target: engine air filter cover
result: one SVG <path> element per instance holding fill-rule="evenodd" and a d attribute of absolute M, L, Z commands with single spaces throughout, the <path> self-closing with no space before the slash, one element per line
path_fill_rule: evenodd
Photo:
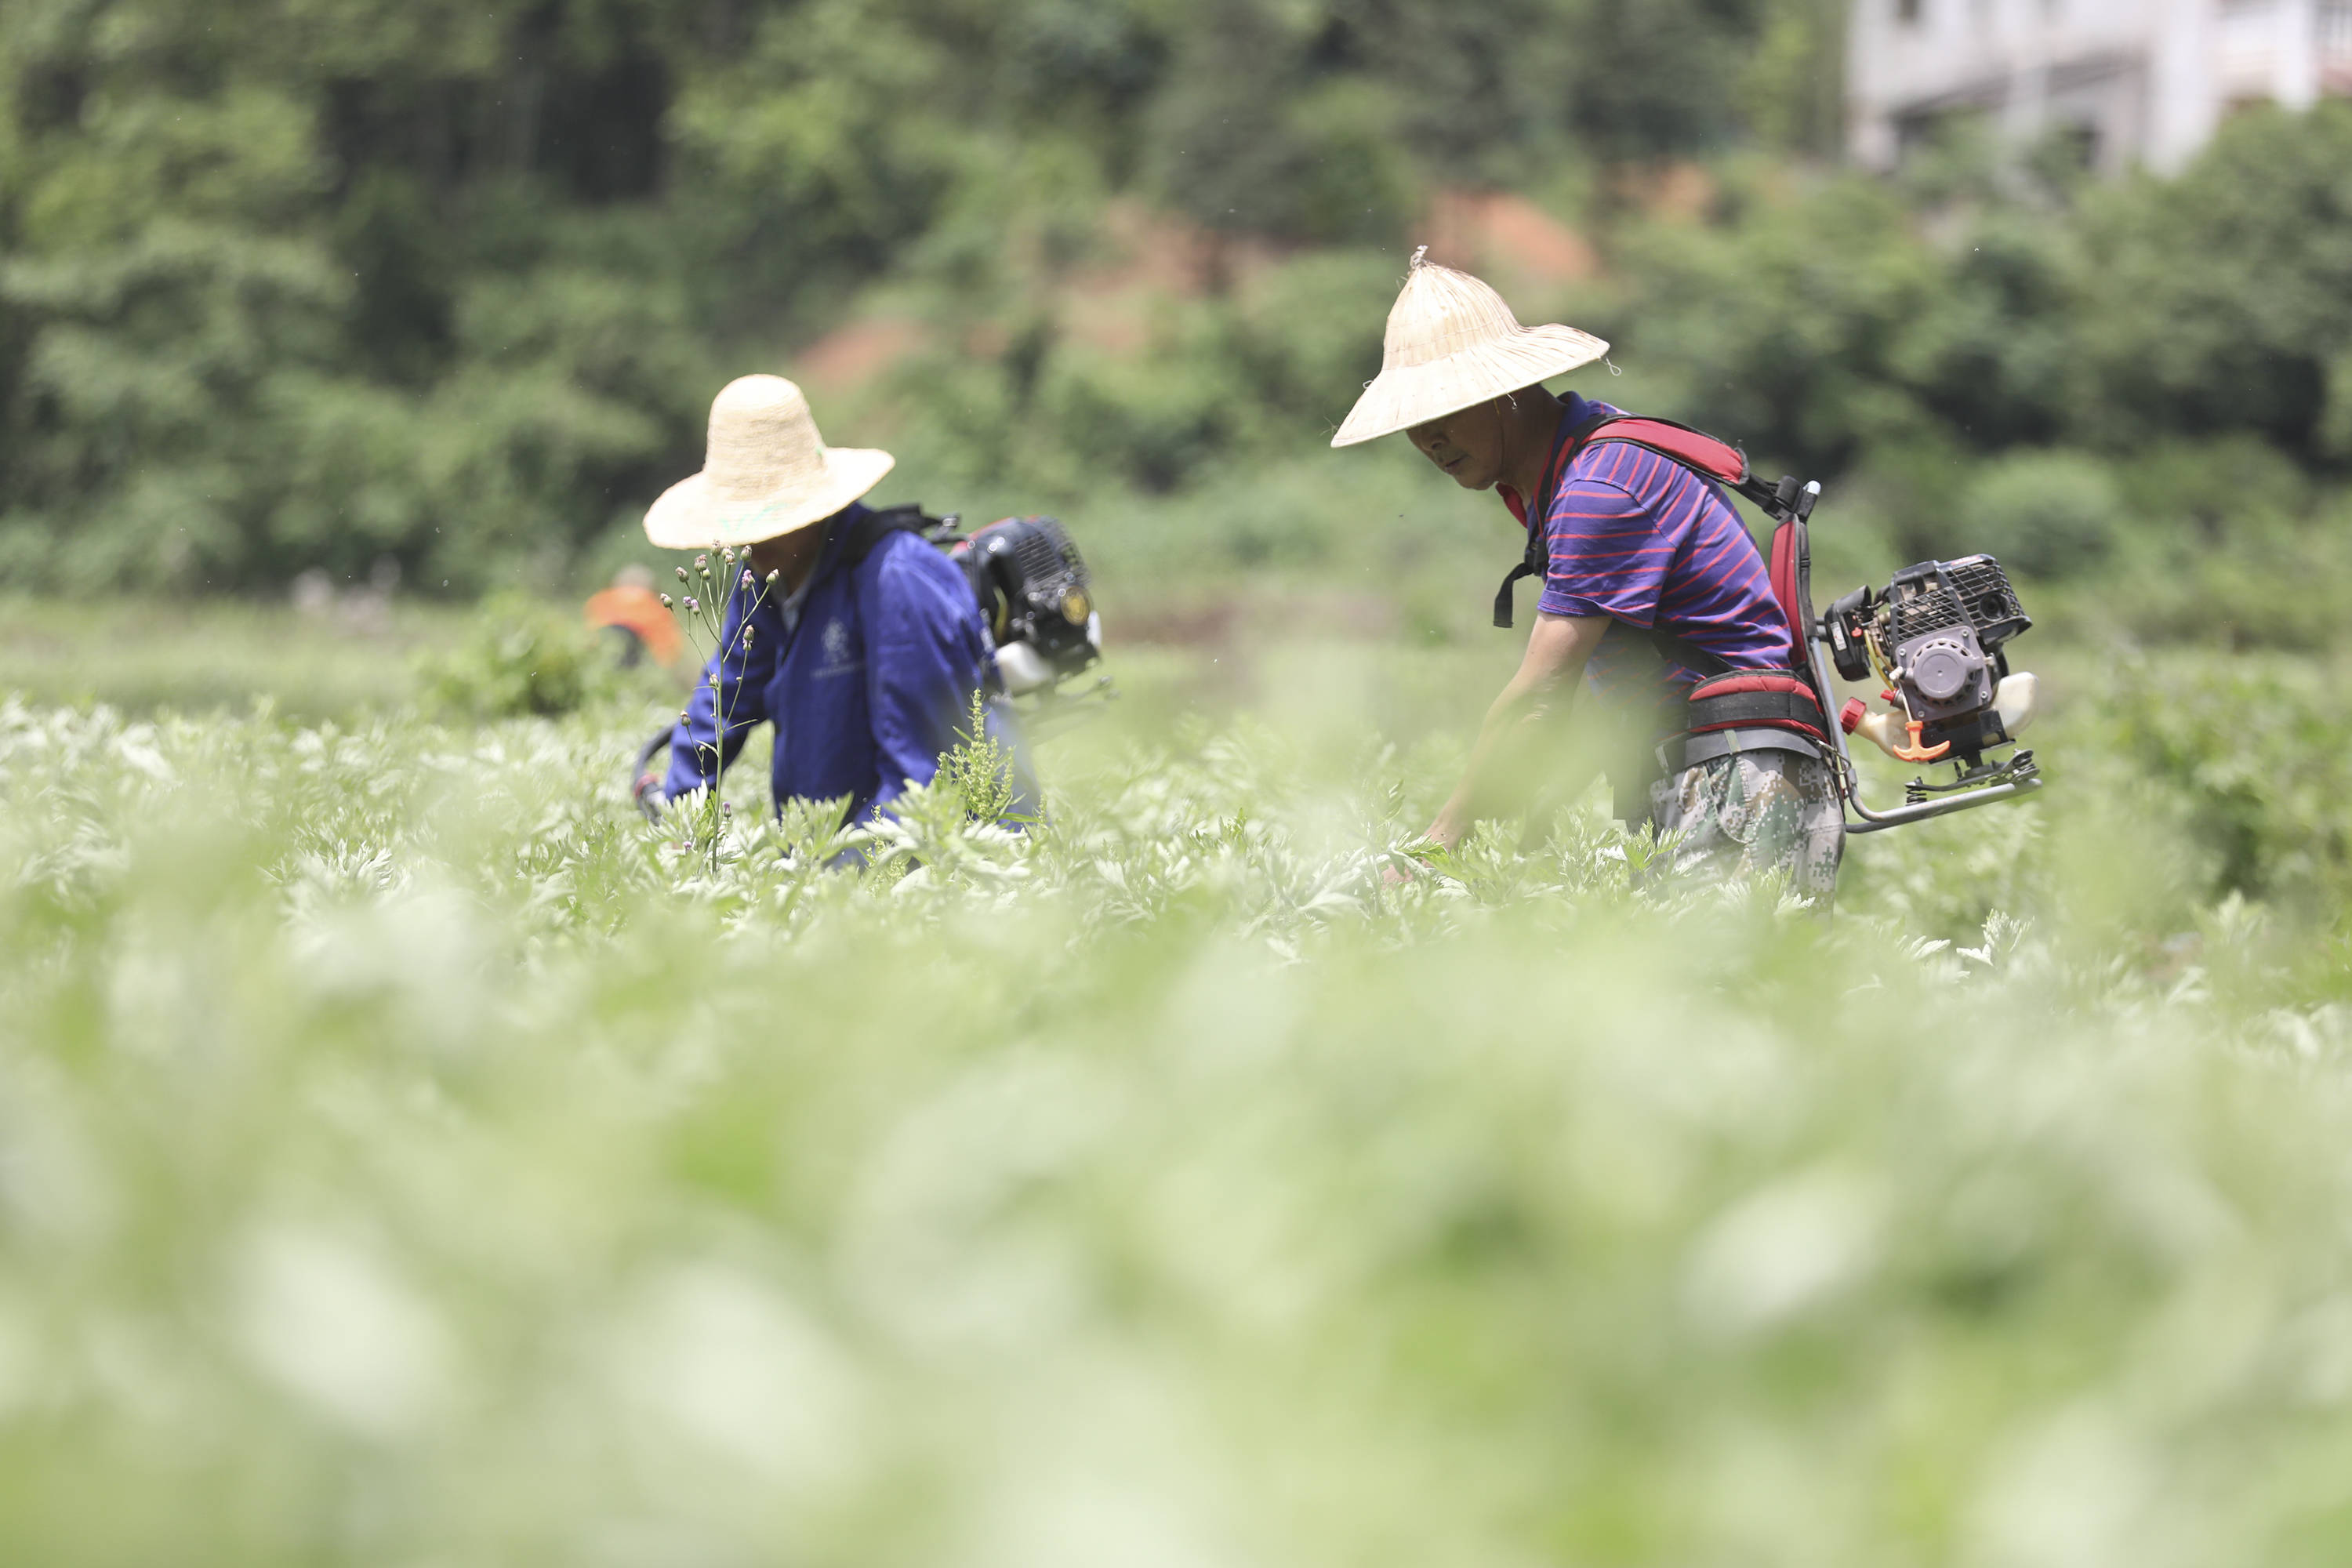
<path fill-rule="evenodd" d="M 1918 646 L 1912 657 L 1909 670 L 1922 695 L 1936 703 L 1952 701 L 1969 686 L 1971 675 L 1982 668 L 1982 658 L 1955 637 L 1934 637 Z"/>

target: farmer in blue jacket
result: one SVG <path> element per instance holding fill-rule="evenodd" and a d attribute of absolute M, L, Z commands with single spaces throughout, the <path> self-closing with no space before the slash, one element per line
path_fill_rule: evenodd
<path fill-rule="evenodd" d="M 728 384 L 713 402 L 705 469 L 666 490 L 646 516 L 646 536 L 659 547 L 701 551 L 729 594 L 719 645 L 670 741 L 667 773 L 649 769 L 635 784 L 641 805 L 713 784 L 757 723 L 775 724 L 772 780 L 775 799 L 849 797 L 848 821 L 869 821 L 911 785 L 929 783 L 943 753 L 958 742 L 993 654 L 988 631 L 963 573 L 916 532 L 875 529 L 861 500 L 895 465 L 887 452 L 825 447 L 800 388 L 779 376 L 752 374 Z M 1014 813 L 1025 812 L 1034 793 L 1023 767 Z M 1012 746 L 1002 712 L 992 707 L 989 729 Z M 718 571 L 730 546 L 737 561 Z"/>

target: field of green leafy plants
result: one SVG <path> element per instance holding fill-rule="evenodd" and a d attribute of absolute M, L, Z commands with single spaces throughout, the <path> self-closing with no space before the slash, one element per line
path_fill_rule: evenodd
<path fill-rule="evenodd" d="M 296 653 L 309 702 L 93 702 L 73 654 L 7 666 L 0 701 L 0 1558 L 21 1563 L 810 1564 L 1066 1568 L 1334 1564 L 2315 1564 L 2352 1553 L 2352 994 L 2344 920 L 2352 738 L 2338 663 L 2183 653 L 2055 659 L 2042 799 L 1853 843 L 1834 920 L 1781 908 L 1770 889 L 1662 890 L 1591 799 L 1485 833 L 1441 874 L 1384 889 L 1379 872 L 1444 790 L 1496 654 L 1344 643 L 1122 660 L 1123 702 L 1037 746 L 1051 816 L 1025 836 L 976 824 L 937 789 L 847 872 L 811 812 L 769 826 L 758 759 L 737 772 L 719 851 L 627 809 L 623 769 L 666 700 L 601 686 L 572 714 L 479 721 L 372 667 Z"/>

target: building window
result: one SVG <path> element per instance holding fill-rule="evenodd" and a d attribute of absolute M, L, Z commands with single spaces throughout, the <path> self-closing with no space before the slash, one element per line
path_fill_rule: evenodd
<path fill-rule="evenodd" d="M 2352 73 L 2352 0 L 2322 0 L 2317 16 L 2317 47 L 2323 68 L 2333 73 Z"/>
<path fill-rule="evenodd" d="M 2051 155 L 2055 164 L 2077 172 L 2093 172 L 2098 167 L 2102 145 L 2101 127 L 2090 121 L 2079 121 L 2057 126 L 2049 134 Z"/>
<path fill-rule="evenodd" d="M 2225 0 L 2220 14 L 2220 73 L 2224 98 L 2231 100 L 2265 99 L 2271 92 L 2282 20 L 2273 0 Z"/>

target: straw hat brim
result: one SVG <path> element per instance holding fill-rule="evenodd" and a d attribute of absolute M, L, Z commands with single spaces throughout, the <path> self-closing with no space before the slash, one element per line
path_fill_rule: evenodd
<path fill-rule="evenodd" d="M 801 479 L 765 496 L 749 499 L 723 499 L 713 495 L 701 471 L 672 486 L 658 498 L 646 515 L 645 527 L 649 541 L 659 548 L 688 549 L 757 543 L 821 522 L 869 492 L 896 465 L 893 455 L 877 449 L 826 447 L 820 472 L 812 479 Z"/>
<path fill-rule="evenodd" d="M 1475 344 L 1421 365 L 1386 367 L 1367 387 L 1330 442 L 1334 448 L 1364 443 L 1528 387 L 1602 359 L 1610 351 L 1610 343 L 1571 327 L 1550 324 L 1520 330 L 1498 341 Z"/>

